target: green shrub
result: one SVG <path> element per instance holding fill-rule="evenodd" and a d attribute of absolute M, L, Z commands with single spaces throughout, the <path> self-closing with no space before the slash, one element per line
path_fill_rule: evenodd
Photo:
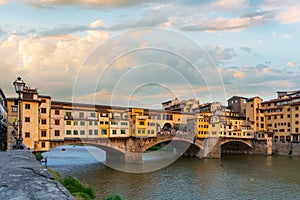
<path fill-rule="evenodd" d="M 44 158 L 43 157 L 41 153 L 36 153 L 35 155 L 37 160 L 40 161 Z"/>
<path fill-rule="evenodd" d="M 112 194 L 114 195 L 110 195 L 106 198 L 103 199 L 105 200 L 125 200 L 123 197 L 117 194 Z"/>
<path fill-rule="evenodd" d="M 95 199 L 95 194 L 92 188 L 90 187 L 85 186 L 78 180 L 72 177 L 67 177 L 63 179 L 62 178 L 61 182 L 69 191 L 69 192 L 75 196 L 75 194 L 80 195 L 80 197 L 84 199 L 85 200 Z"/>

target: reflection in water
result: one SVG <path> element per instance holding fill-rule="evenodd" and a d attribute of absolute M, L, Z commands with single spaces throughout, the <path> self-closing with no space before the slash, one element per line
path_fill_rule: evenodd
<path fill-rule="evenodd" d="M 83 146 L 69 146 L 54 149 L 50 152 L 44 153 L 48 158 L 48 166 L 59 172 L 64 176 L 73 176 L 93 187 L 98 197 L 102 197 L 112 194 L 120 194 L 127 199 L 299 199 L 300 191 L 300 175 L 299 171 L 300 163 L 300 158 L 278 157 L 235 155 L 225 156 L 221 159 L 211 159 L 181 158 L 167 167 L 157 171 L 138 174 L 126 173 L 115 170 L 106 166 L 99 161 L 105 162 L 105 152 L 93 147 L 88 147 L 88 152 Z M 146 162 L 153 162 L 159 158 L 147 153 L 142 159 Z M 97 158 L 90 155 L 89 151 L 92 151 Z M 61 148 L 67 149 L 63 152 Z"/>

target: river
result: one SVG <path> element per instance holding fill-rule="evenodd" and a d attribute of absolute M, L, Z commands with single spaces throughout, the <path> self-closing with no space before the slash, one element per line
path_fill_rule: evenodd
<path fill-rule="evenodd" d="M 63 176 L 73 176 L 94 188 L 98 198 L 101 198 L 113 194 L 119 194 L 128 199 L 300 199 L 300 158 L 295 157 L 291 158 L 282 156 L 267 156 L 225 155 L 220 159 L 179 158 L 177 161 L 166 167 L 156 171 L 145 173 L 126 173 L 113 169 L 101 163 L 105 161 L 105 152 L 95 147 L 71 146 L 63 146 L 42 154 L 48 158 L 48 166 L 60 173 Z M 151 162 L 151 158 L 144 158 L 147 162 Z M 98 157 L 91 156 L 91 152 L 98 155 Z"/>

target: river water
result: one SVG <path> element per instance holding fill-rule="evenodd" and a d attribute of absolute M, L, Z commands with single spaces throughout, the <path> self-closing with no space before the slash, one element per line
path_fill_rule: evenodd
<path fill-rule="evenodd" d="M 101 198 L 113 194 L 119 194 L 128 199 L 300 199 L 300 158 L 292 158 L 281 156 L 258 156 L 236 155 L 225 155 L 220 159 L 179 158 L 177 161 L 162 169 L 152 172 L 136 174 L 122 172 L 111 168 L 101 163 L 105 161 L 105 152 L 95 147 L 71 146 L 64 146 L 52 150 L 43 154 L 48 157 L 48 166 L 60 173 L 63 176 L 73 176 L 94 188 L 98 198 Z M 151 162 L 151 158 L 145 157 L 146 162 Z M 90 154 L 98 154 L 97 159 Z"/>

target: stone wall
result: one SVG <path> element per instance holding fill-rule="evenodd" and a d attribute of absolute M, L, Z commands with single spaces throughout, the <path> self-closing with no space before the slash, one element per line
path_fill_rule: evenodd
<path fill-rule="evenodd" d="M 47 169 L 38 162 L 33 154 L 26 150 L 11 150 L 13 151 L 0 152 L 0 199 L 12 199 L 16 200 L 33 199 L 59 199 L 63 200 L 68 199 L 75 199 L 61 184 L 54 180 L 53 176 L 49 173 Z"/>
<path fill-rule="evenodd" d="M 273 144 L 273 154 L 277 155 L 294 156 L 300 156 L 300 144 L 298 143 L 285 143 L 277 142 Z"/>

